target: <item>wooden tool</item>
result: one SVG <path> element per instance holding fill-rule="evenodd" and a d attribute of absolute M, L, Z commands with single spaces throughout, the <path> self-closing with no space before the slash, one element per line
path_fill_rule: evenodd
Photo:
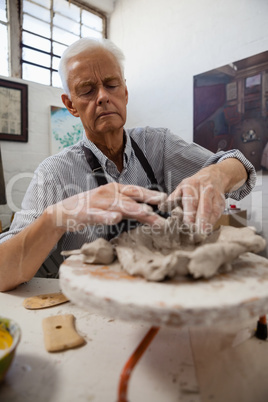
<path fill-rule="evenodd" d="M 48 352 L 54 352 L 61 351 L 77 347 L 85 344 L 85 341 L 76 331 L 74 323 L 74 316 L 71 314 L 64 315 L 60 315 L 48 317 L 44 319 L 42 323 L 43 325 L 44 340 L 45 346 Z"/>
<path fill-rule="evenodd" d="M 69 300 L 64 294 L 60 293 L 52 293 L 50 294 L 45 294 L 39 295 L 32 297 L 26 298 L 23 303 L 23 306 L 27 309 L 39 309 L 51 307 L 64 303 L 68 302 Z"/>

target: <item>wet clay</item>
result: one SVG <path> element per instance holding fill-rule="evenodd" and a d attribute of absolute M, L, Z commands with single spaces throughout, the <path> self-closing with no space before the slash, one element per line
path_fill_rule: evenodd
<path fill-rule="evenodd" d="M 109 242 L 102 238 L 98 238 L 98 239 L 90 243 L 86 243 L 82 246 L 80 250 L 76 250 L 64 251 L 60 254 L 66 256 L 78 254 L 83 254 L 83 263 L 102 264 L 108 264 L 112 263 L 115 258 L 115 254 L 113 245 Z"/>
<path fill-rule="evenodd" d="M 255 229 L 251 227 L 237 228 L 229 226 L 222 226 L 208 236 L 202 236 L 190 231 L 182 222 L 183 211 L 178 207 L 172 211 L 171 217 L 167 218 L 164 226 L 155 226 L 142 225 L 128 232 L 123 233 L 109 242 L 103 239 L 99 239 L 95 242 L 83 245 L 80 252 L 86 256 L 84 262 L 109 264 L 107 254 L 113 260 L 116 254 L 122 268 L 131 275 L 141 276 L 150 281 L 160 281 L 167 277 L 171 278 L 177 275 L 191 275 L 195 278 L 208 278 L 214 276 L 217 272 L 228 271 L 232 269 L 232 262 L 243 253 L 248 252 L 257 253 L 265 248 L 266 242 L 262 237 L 256 234 Z M 87 256 L 98 255 L 97 262 Z M 100 241 L 102 240 L 100 249 Z"/>
<path fill-rule="evenodd" d="M 255 229 L 251 227 L 239 228 L 228 226 L 221 226 L 219 229 L 208 236 L 204 237 L 191 232 L 183 225 L 182 220 L 183 212 L 178 206 L 166 221 L 164 227 L 158 227 L 140 226 L 127 233 L 123 233 L 117 238 L 112 241 L 115 246 L 117 256 L 122 268 L 132 275 L 139 275 L 151 281 L 158 281 L 162 280 L 166 277 L 172 277 L 176 275 L 191 275 L 195 278 L 203 277 L 208 278 L 216 274 L 219 270 L 224 271 L 232 270 L 231 263 L 239 256 L 248 251 L 256 253 L 264 249 L 266 243 L 264 239 L 255 233 Z"/>

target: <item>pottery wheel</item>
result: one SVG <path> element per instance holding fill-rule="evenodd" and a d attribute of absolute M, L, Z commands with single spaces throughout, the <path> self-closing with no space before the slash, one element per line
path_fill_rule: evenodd
<path fill-rule="evenodd" d="M 71 301 L 85 309 L 111 317 L 127 320 L 145 322 L 153 325 L 181 327 L 185 326 L 208 325 L 236 320 L 244 320 L 268 313 L 268 260 L 252 253 L 245 253 L 235 261 L 231 272 L 220 274 L 208 280 L 201 279 L 197 280 L 186 277 L 178 277 L 160 282 L 149 282 L 142 278 L 130 276 L 121 269 L 118 263 L 114 263 L 108 266 L 83 264 L 81 255 L 69 257 L 60 267 L 60 285 L 63 292 Z"/>

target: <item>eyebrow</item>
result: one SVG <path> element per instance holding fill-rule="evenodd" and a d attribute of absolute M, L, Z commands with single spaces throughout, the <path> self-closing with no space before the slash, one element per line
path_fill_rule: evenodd
<path fill-rule="evenodd" d="M 80 82 L 76 87 L 76 89 L 80 89 L 88 86 L 92 86 L 96 85 L 96 82 L 92 80 L 86 80 L 88 81 Z"/>
<path fill-rule="evenodd" d="M 108 76 L 104 78 L 103 82 L 105 83 L 115 80 L 121 81 L 121 78 L 118 76 Z"/>

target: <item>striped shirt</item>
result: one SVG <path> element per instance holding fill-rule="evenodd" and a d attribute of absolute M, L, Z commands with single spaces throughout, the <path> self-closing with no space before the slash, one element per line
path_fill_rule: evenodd
<path fill-rule="evenodd" d="M 238 150 L 234 150 L 215 154 L 193 143 L 189 144 L 179 137 L 171 133 L 168 129 L 160 128 L 145 127 L 125 130 L 126 140 L 123 161 L 123 169 L 120 173 L 115 164 L 104 155 L 96 146 L 84 136 L 83 140 L 55 155 L 49 157 L 40 164 L 36 171 L 23 200 L 21 211 L 16 213 L 9 231 L 0 235 L 0 243 L 12 237 L 35 220 L 49 206 L 74 195 L 97 187 L 97 183 L 87 162 L 83 149 L 83 145 L 91 149 L 98 159 L 106 175 L 108 182 L 114 181 L 124 184 L 132 184 L 146 187 L 150 185 L 147 175 L 135 154 L 131 145 L 130 136 L 134 139 L 143 152 L 152 168 L 159 185 L 159 190 L 170 194 L 183 179 L 194 174 L 203 167 L 219 162 L 227 158 L 236 158 L 242 162 L 248 173 L 248 180 L 242 187 L 227 196 L 238 200 L 249 194 L 255 184 L 256 174 L 253 166 Z M 91 225 L 78 232 L 67 232 L 61 239 L 58 245 L 59 251 L 79 248 L 86 242 L 90 242 L 99 237 L 107 237 L 107 228 L 103 225 Z"/>

